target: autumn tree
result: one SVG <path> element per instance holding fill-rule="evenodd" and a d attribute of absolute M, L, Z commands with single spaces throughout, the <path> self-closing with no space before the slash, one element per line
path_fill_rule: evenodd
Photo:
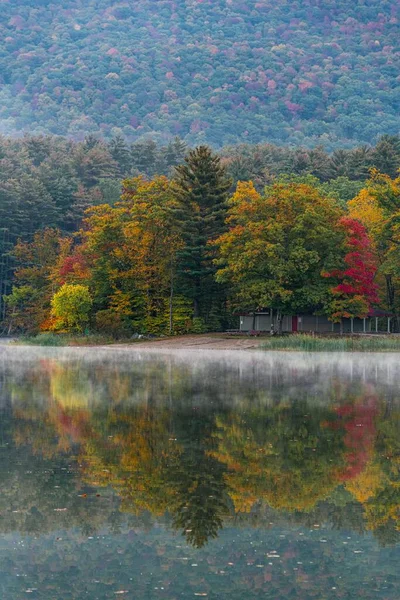
<path fill-rule="evenodd" d="M 63 245 L 69 245 L 69 238 L 63 238 L 57 229 L 48 228 L 41 232 L 37 232 L 31 242 L 20 242 L 14 247 L 13 255 L 16 265 L 14 286 L 11 293 L 5 297 L 7 308 L 7 325 L 8 331 L 19 331 L 38 332 L 40 328 L 47 320 L 49 314 L 51 298 L 57 286 L 53 278 L 56 270 L 59 254 Z"/>
<path fill-rule="evenodd" d="M 123 193 L 120 202 L 113 207 L 102 205 L 89 210 L 84 225 L 82 244 L 79 251 L 86 262 L 89 273 L 87 281 L 93 295 L 97 324 L 102 330 L 112 323 L 149 332 L 173 332 L 175 328 L 175 309 L 180 300 L 176 293 L 177 253 L 182 244 L 180 234 L 174 220 L 174 209 L 177 205 L 172 193 L 170 182 L 164 177 L 155 178 L 149 182 L 140 177 L 124 181 Z"/>
<path fill-rule="evenodd" d="M 358 219 L 365 227 L 372 241 L 373 247 L 377 257 L 378 263 L 377 281 L 381 286 L 386 297 L 386 308 L 397 316 L 399 311 L 399 302 L 398 295 L 400 287 L 400 272 L 399 268 L 400 244 L 400 177 L 393 179 L 374 170 L 365 188 L 360 192 L 358 196 L 349 202 L 349 214 L 351 218 Z M 399 327 L 398 318 L 396 318 L 398 330 Z"/>
<path fill-rule="evenodd" d="M 217 280 L 230 286 L 233 305 L 237 309 L 254 311 L 266 306 L 277 311 L 279 324 L 283 315 L 309 311 L 313 312 L 324 304 L 328 291 L 327 283 L 321 278 L 321 273 L 335 263 L 344 233 L 335 226 L 342 212 L 333 199 L 322 197 L 317 190 L 305 184 L 277 184 L 266 188 L 264 197 L 258 193 L 251 182 L 238 184 L 237 190 L 231 200 L 227 221 L 229 229 L 215 242 L 219 250 Z"/>
<path fill-rule="evenodd" d="M 79 285 L 64 284 L 54 295 L 51 302 L 52 308 L 52 314 L 56 320 L 54 327 L 58 330 L 62 330 L 72 332 L 82 332 L 89 322 L 89 313 L 92 305 L 92 301 L 87 286 Z"/>
<path fill-rule="evenodd" d="M 174 210 L 178 206 L 172 192 L 170 181 L 164 177 L 155 178 L 148 183 L 141 177 L 125 181 L 120 206 L 123 212 L 126 253 L 132 266 L 132 276 L 135 280 L 137 288 L 143 299 L 145 318 L 144 323 L 146 330 L 165 328 L 165 317 L 168 313 L 168 329 L 171 334 L 174 329 L 174 312 L 177 260 L 177 254 L 182 245 L 181 235 L 174 219 Z"/>
<path fill-rule="evenodd" d="M 178 279 L 179 288 L 183 294 L 192 300 L 195 319 L 201 317 L 206 322 L 211 319 L 213 310 L 221 310 L 222 293 L 214 278 L 216 268 L 213 260 L 215 256 L 215 248 L 209 244 L 224 231 L 227 194 L 231 184 L 219 159 L 207 146 L 201 146 L 189 153 L 184 164 L 177 167 L 172 190 L 179 206 L 176 213 L 182 232 L 184 247 L 180 253 Z"/>
<path fill-rule="evenodd" d="M 331 290 L 332 295 L 327 305 L 327 312 L 332 321 L 341 322 L 342 318 L 366 318 L 374 304 L 378 302 L 378 287 L 374 281 L 377 268 L 376 259 L 371 249 L 371 243 L 365 228 L 359 221 L 343 216 L 338 223 L 345 233 L 343 266 L 326 274 L 326 277 L 335 279 L 338 283 Z"/>

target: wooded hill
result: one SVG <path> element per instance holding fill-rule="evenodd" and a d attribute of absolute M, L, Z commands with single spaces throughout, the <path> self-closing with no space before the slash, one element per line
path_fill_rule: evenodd
<path fill-rule="evenodd" d="M 323 144 L 330 149 L 376 142 L 379 135 L 400 132 L 399 50 L 399 3 L 394 0 L 242 0 L 208 0 L 200 2 L 192 0 L 137 0 L 130 2 L 111 0 L 21 0 L 0 3 L 0 133 L 18 135 L 23 132 L 67 135 L 79 139 L 92 132 L 107 137 L 120 134 L 132 141 L 151 135 L 162 143 L 179 134 L 190 145 L 208 144 L 218 147 L 244 140 L 250 143 L 269 141 L 286 144 L 312 146 Z"/>

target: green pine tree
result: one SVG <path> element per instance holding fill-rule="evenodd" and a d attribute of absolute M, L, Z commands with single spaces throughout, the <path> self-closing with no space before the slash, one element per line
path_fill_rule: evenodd
<path fill-rule="evenodd" d="M 207 146 L 200 146 L 189 153 L 183 164 L 177 167 L 174 183 L 174 195 L 180 207 L 177 211 L 177 216 L 182 229 L 185 246 L 180 254 L 179 271 L 179 282 L 180 292 L 192 300 L 195 319 L 201 317 L 206 324 L 212 311 L 215 313 L 216 304 L 222 305 L 221 289 L 214 279 L 216 268 L 213 262 L 215 251 L 210 243 L 223 232 L 225 225 L 227 195 L 231 185 L 219 158 Z"/>
<path fill-rule="evenodd" d="M 397 176 L 400 165 L 400 137 L 398 136 L 383 135 L 378 142 L 373 152 L 373 166 L 383 173 L 388 175 L 393 178 Z"/>
<path fill-rule="evenodd" d="M 177 136 L 172 142 L 171 140 L 164 150 L 164 158 L 166 165 L 168 169 L 177 166 L 182 163 L 186 156 L 188 152 L 188 147 L 184 141 Z"/>
<path fill-rule="evenodd" d="M 159 155 L 159 150 L 156 143 L 152 139 L 134 143 L 131 147 L 131 158 L 133 166 L 137 171 L 138 173 L 143 174 L 150 178 L 154 176 L 156 173 L 160 173 L 163 171 L 159 167 L 160 158 Z"/>
<path fill-rule="evenodd" d="M 108 145 L 108 149 L 114 161 L 117 163 L 118 167 L 119 174 L 124 178 L 128 176 L 130 172 L 132 165 L 132 159 L 130 149 L 122 136 L 118 135 L 112 139 Z"/>

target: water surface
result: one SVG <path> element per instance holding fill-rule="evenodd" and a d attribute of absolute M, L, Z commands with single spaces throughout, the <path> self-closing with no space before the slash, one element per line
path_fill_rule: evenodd
<path fill-rule="evenodd" d="M 213 599 L 368 599 L 397 600 L 400 596 L 399 566 L 400 550 L 400 363 L 398 355 L 351 355 L 204 351 L 148 352 L 137 350 L 74 349 L 41 349 L 0 346 L 0 597 L 9 600 L 28 597 L 48 600 L 163 599 L 206 597 Z"/>

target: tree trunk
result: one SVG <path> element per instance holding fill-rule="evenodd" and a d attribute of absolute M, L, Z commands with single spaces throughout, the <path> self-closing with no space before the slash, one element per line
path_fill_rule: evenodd
<path fill-rule="evenodd" d="M 171 261 L 170 282 L 170 288 L 169 309 L 169 332 L 171 336 L 173 332 L 173 308 L 174 286 L 174 282 L 173 265 Z"/>
<path fill-rule="evenodd" d="M 394 315 L 394 331 L 397 332 L 399 331 L 399 321 L 397 313 L 395 307 L 395 290 L 393 282 L 392 275 L 388 274 L 385 276 L 386 284 L 387 302 L 390 313 L 391 311 Z"/>
<path fill-rule="evenodd" d="M 277 334 L 280 335 L 282 334 L 282 325 L 283 317 L 282 313 L 280 309 L 278 309 L 277 312 Z"/>
<path fill-rule="evenodd" d="M 252 326 L 252 330 L 255 331 L 256 319 L 256 311 L 253 312 Z"/>
<path fill-rule="evenodd" d="M 195 298 L 193 302 L 194 314 L 194 318 L 196 318 L 200 316 L 200 311 L 199 302 L 198 298 Z"/>
<path fill-rule="evenodd" d="M 10 336 L 13 328 L 14 317 L 16 312 L 16 308 L 14 306 L 12 313 L 10 317 L 10 321 L 9 322 L 7 335 Z"/>

